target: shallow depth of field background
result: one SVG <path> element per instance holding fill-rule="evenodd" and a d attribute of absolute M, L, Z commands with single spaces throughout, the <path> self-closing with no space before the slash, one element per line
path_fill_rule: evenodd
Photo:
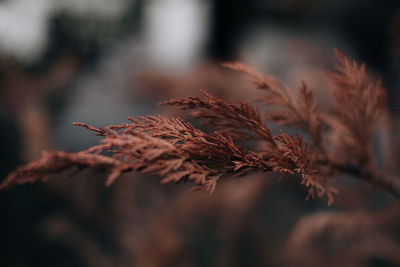
<path fill-rule="evenodd" d="M 400 9 L 397 1 L 288 0 L 48 0 L 0 0 L 0 180 L 21 164 L 38 157 L 43 150 L 79 151 L 95 144 L 99 139 L 90 132 L 70 124 L 75 121 L 101 126 L 125 122 L 128 116 L 164 114 L 168 116 L 181 116 L 190 120 L 184 113 L 156 105 L 160 100 L 198 94 L 201 88 L 227 99 L 251 101 L 260 93 L 240 76 L 219 66 L 220 62 L 238 60 L 277 77 L 294 88 L 304 79 L 315 92 L 324 110 L 329 106 L 329 86 L 324 79 L 324 72 L 333 67 L 335 46 L 351 57 L 364 62 L 375 73 L 381 77 L 389 95 L 390 110 L 396 115 L 400 113 Z M 159 185 L 159 178 L 134 174 L 122 176 L 108 189 L 103 186 L 104 174 L 98 174 L 88 177 L 60 177 L 46 183 L 29 184 L 0 193 L 0 266 L 237 266 L 323 266 L 400 266 L 399 204 L 388 195 L 360 182 L 343 178 L 337 203 L 328 208 L 325 200 L 304 200 L 307 191 L 299 185 L 297 177 L 285 177 L 279 184 L 277 177 L 269 174 L 257 174 L 219 184 L 214 195 L 188 192 L 189 185 Z"/>

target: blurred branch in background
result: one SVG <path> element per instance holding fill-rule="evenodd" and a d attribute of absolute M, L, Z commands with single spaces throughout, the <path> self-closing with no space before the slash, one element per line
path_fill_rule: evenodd
<path fill-rule="evenodd" d="M 60 89 L 71 79 L 72 75 L 77 69 L 77 60 L 71 56 L 65 56 L 53 64 L 50 70 L 38 77 L 34 74 L 29 74 L 26 70 L 10 60 L 1 59 L 0 66 L 0 77 L 1 81 L 0 96 L 0 105 L 6 108 L 13 115 L 22 134 L 24 152 L 22 152 L 26 161 L 35 158 L 41 154 L 43 150 L 51 149 L 52 145 L 51 142 L 48 110 L 45 105 L 45 98 L 54 90 Z"/>

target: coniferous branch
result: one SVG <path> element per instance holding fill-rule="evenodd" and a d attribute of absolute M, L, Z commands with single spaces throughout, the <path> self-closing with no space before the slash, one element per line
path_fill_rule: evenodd
<path fill-rule="evenodd" d="M 271 76 L 259 73 L 254 69 L 241 63 L 224 63 L 223 66 L 247 75 L 256 87 L 266 93 L 266 94 L 255 99 L 269 106 L 281 108 L 280 110 L 273 110 L 269 111 L 269 118 L 271 119 L 280 125 L 287 125 L 309 133 L 315 146 L 319 149 L 321 153 L 325 155 L 325 151 L 321 142 L 321 120 L 319 115 L 317 112 L 318 104 L 314 99 L 312 91 L 307 86 L 305 82 L 301 80 L 301 84 L 298 90 L 298 96 L 296 97 L 291 89 L 288 88 Z"/>
<path fill-rule="evenodd" d="M 273 146 L 277 146 L 270 131 L 266 126 L 267 122 L 267 117 L 265 112 L 262 118 L 258 108 L 244 102 L 239 102 L 239 105 L 235 105 L 232 101 L 226 102 L 203 90 L 200 91 L 205 97 L 191 97 L 175 99 L 159 103 L 165 105 L 171 105 L 176 106 L 183 110 L 195 110 L 190 113 L 194 118 L 207 120 L 204 124 L 239 140 L 248 139 L 261 139 Z"/>
<path fill-rule="evenodd" d="M 212 131 L 206 132 L 195 128 L 189 123 L 179 118 L 170 119 L 162 116 L 151 116 L 135 118 L 129 118 L 129 123 L 98 128 L 81 123 L 73 124 L 84 127 L 102 137 L 100 144 L 76 153 L 60 152 L 45 153 L 40 159 L 21 167 L 7 177 L 0 185 L 0 189 L 38 180 L 46 180 L 74 166 L 79 169 L 102 170 L 108 173 L 106 185 L 111 185 L 122 173 L 136 171 L 163 176 L 163 183 L 169 182 L 194 181 L 196 190 L 213 191 L 218 181 L 229 176 L 241 176 L 253 171 L 274 172 L 283 175 L 299 174 L 302 183 L 308 188 L 308 197 L 326 196 L 330 205 L 337 190 L 328 184 L 334 174 L 350 174 L 394 194 L 399 197 L 400 188 L 398 178 L 389 179 L 377 171 L 373 163 L 373 134 L 377 129 L 379 118 L 385 114 L 385 93 L 380 82 L 374 82 L 366 72 L 365 66 L 349 60 L 337 51 L 338 65 L 335 73 L 331 74 L 334 85 L 335 100 L 331 114 L 323 114 L 317 110 L 318 106 L 306 84 L 302 81 L 297 97 L 292 91 L 270 76 L 260 74 L 251 68 L 239 63 L 228 63 L 224 66 L 247 74 L 256 86 L 264 91 L 265 95 L 257 99 L 280 110 L 269 110 L 268 118 L 280 124 L 290 126 L 309 134 L 310 142 L 299 135 L 281 132 L 274 137 L 267 125 L 267 115 L 262 116 L 258 108 L 243 102 L 236 104 L 231 101 L 224 101 L 209 93 L 202 91 L 203 97 L 189 97 L 171 100 L 161 103 L 178 107 L 184 110 L 192 110 L 191 115 L 202 120 Z M 262 141 L 263 146 L 250 150 L 243 141 L 250 140 Z"/>
<path fill-rule="evenodd" d="M 386 95 L 385 91 L 382 87 L 380 80 L 374 81 L 367 72 L 365 64 L 359 64 L 346 58 L 342 53 L 336 50 L 336 54 L 338 62 L 335 72 L 330 75 L 334 87 L 333 89 L 334 99 L 333 114 L 325 115 L 324 119 L 334 131 L 331 132 L 336 136 L 337 143 L 333 143 L 340 151 L 342 149 L 341 158 L 364 167 L 372 163 L 372 135 L 379 123 L 380 119 L 384 118 L 386 110 Z"/>
<path fill-rule="evenodd" d="M 130 118 L 131 124 L 113 125 L 104 128 L 98 128 L 80 123 L 73 124 L 85 127 L 103 137 L 99 145 L 77 153 L 57 152 L 49 152 L 44 154 L 41 159 L 32 162 L 18 169 L 0 184 L 0 189 L 6 188 L 18 184 L 35 181 L 39 179 L 46 180 L 55 175 L 74 166 L 80 169 L 89 168 L 96 170 L 106 170 L 108 174 L 106 182 L 107 187 L 114 182 L 122 173 L 130 171 L 139 171 L 143 173 L 157 174 L 164 177 L 162 182 L 179 182 L 183 180 L 193 180 L 197 186 L 196 188 L 212 192 L 216 183 L 222 176 L 231 174 L 242 175 L 249 171 L 269 168 L 267 164 L 258 154 L 251 152 L 245 152 L 234 144 L 232 138 L 226 137 L 219 133 L 207 134 L 180 119 L 170 119 L 160 116 L 156 117 L 151 116 L 138 119 Z M 104 154 L 110 152 L 112 156 Z"/>

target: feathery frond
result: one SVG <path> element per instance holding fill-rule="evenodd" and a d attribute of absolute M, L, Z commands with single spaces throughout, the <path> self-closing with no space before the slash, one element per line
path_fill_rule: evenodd
<path fill-rule="evenodd" d="M 96 133 L 102 138 L 99 144 L 86 150 L 74 153 L 62 152 L 47 152 L 39 159 L 19 168 L 8 176 L 0 185 L 0 189 L 39 180 L 46 180 L 73 167 L 80 171 L 84 169 L 107 172 L 106 186 L 111 185 L 122 173 L 134 171 L 162 176 L 162 183 L 172 182 L 191 181 L 195 184 L 194 190 L 214 191 L 217 183 L 223 178 L 230 176 L 242 176 L 252 171 L 273 172 L 283 175 L 297 175 L 308 190 L 307 198 L 327 196 L 329 205 L 333 202 L 333 197 L 337 190 L 329 185 L 330 180 L 338 173 L 350 174 L 382 188 L 400 197 L 400 184 L 398 180 L 385 178 L 374 167 L 372 153 L 372 135 L 385 111 L 385 103 L 386 95 L 380 81 L 373 81 L 365 69 L 365 65 L 350 61 L 336 50 L 338 62 L 335 73 L 331 75 L 333 83 L 335 100 L 331 114 L 324 114 L 318 111 L 318 104 L 314 99 L 312 91 L 302 81 L 297 94 L 272 77 L 264 75 L 241 63 L 227 63 L 223 66 L 248 75 L 257 88 L 262 90 L 265 94 L 257 99 L 270 107 L 268 116 L 260 112 L 258 108 L 243 102 L 225 101 L 202 90 L 202 97 L 187 97 L 166 101 L 160 104 L 175 106 L 183 110 L 192 110 L 191 115 L 195 118 L 201 120 L 211 131 L 202 131 L 180 118 L 167 118 L 160 115 L 135 118 L 129 118 L 129 123 L 98 128 L 82 123 L 73 123 Z M 267 126 L 267 119 L 297 129 L 309 135 L 309 141 L 297 134 L 285 133 L 281 131 L 275 137 Z M 246 144 L 246 140 L 261 141 L 262 145 L 252 150 Z"/>

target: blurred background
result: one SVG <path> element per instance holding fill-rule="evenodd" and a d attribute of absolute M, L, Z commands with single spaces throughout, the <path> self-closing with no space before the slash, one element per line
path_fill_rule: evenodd
<path fill-rule="evenodd" d="M 21 164 L 39 157 L 43 150 L 77 151 L 95 144 L 99 139 L 86 130 L 70 125 L 75 121 L 101 126 L 125 122 L 128 116 L 164 114 L 170 116 L 186 116 L 175 110 L 157 106 L 159 101 L 182 96 L 198 95 L 201 88 L 227 99 L 253 99 L 259 93 L 240 76 L 219 66 L 220 62 L 238 60 L 275 76 L 294 88 L 304 79 L 315 92 L 324 109 L 329 102 L 329 90 L 323 74 L 335 63 L 333 48 L 338 48 L 350 57 L 365 62 L 372 71 L 381 77 L 389 95 L 389 107 L 395 120 L 400 113 L 400 7 L 398 1 L 340 0 L 112 0 L 0 0 L 0 180 Z M 104 176 L 98 174 L 88 179 L 61 177 L 47 183 L 30 184 L 0 193 L 0 266 L 319 266 L 400 266 L 400 205 L 390 196 L 362 183 L 347 178 L 335 205 L 328 208 L 325 200 L 303 200 L 307 194 L 296 179 L 283 179 L 279 184 L 276 177 L 263 174 L 221 183 L 214 194 L 189 193 L 187 185 L 159 185 L 159 178 L 135 174 L 125 175 L 107 190 L 103 185 Z"/>

